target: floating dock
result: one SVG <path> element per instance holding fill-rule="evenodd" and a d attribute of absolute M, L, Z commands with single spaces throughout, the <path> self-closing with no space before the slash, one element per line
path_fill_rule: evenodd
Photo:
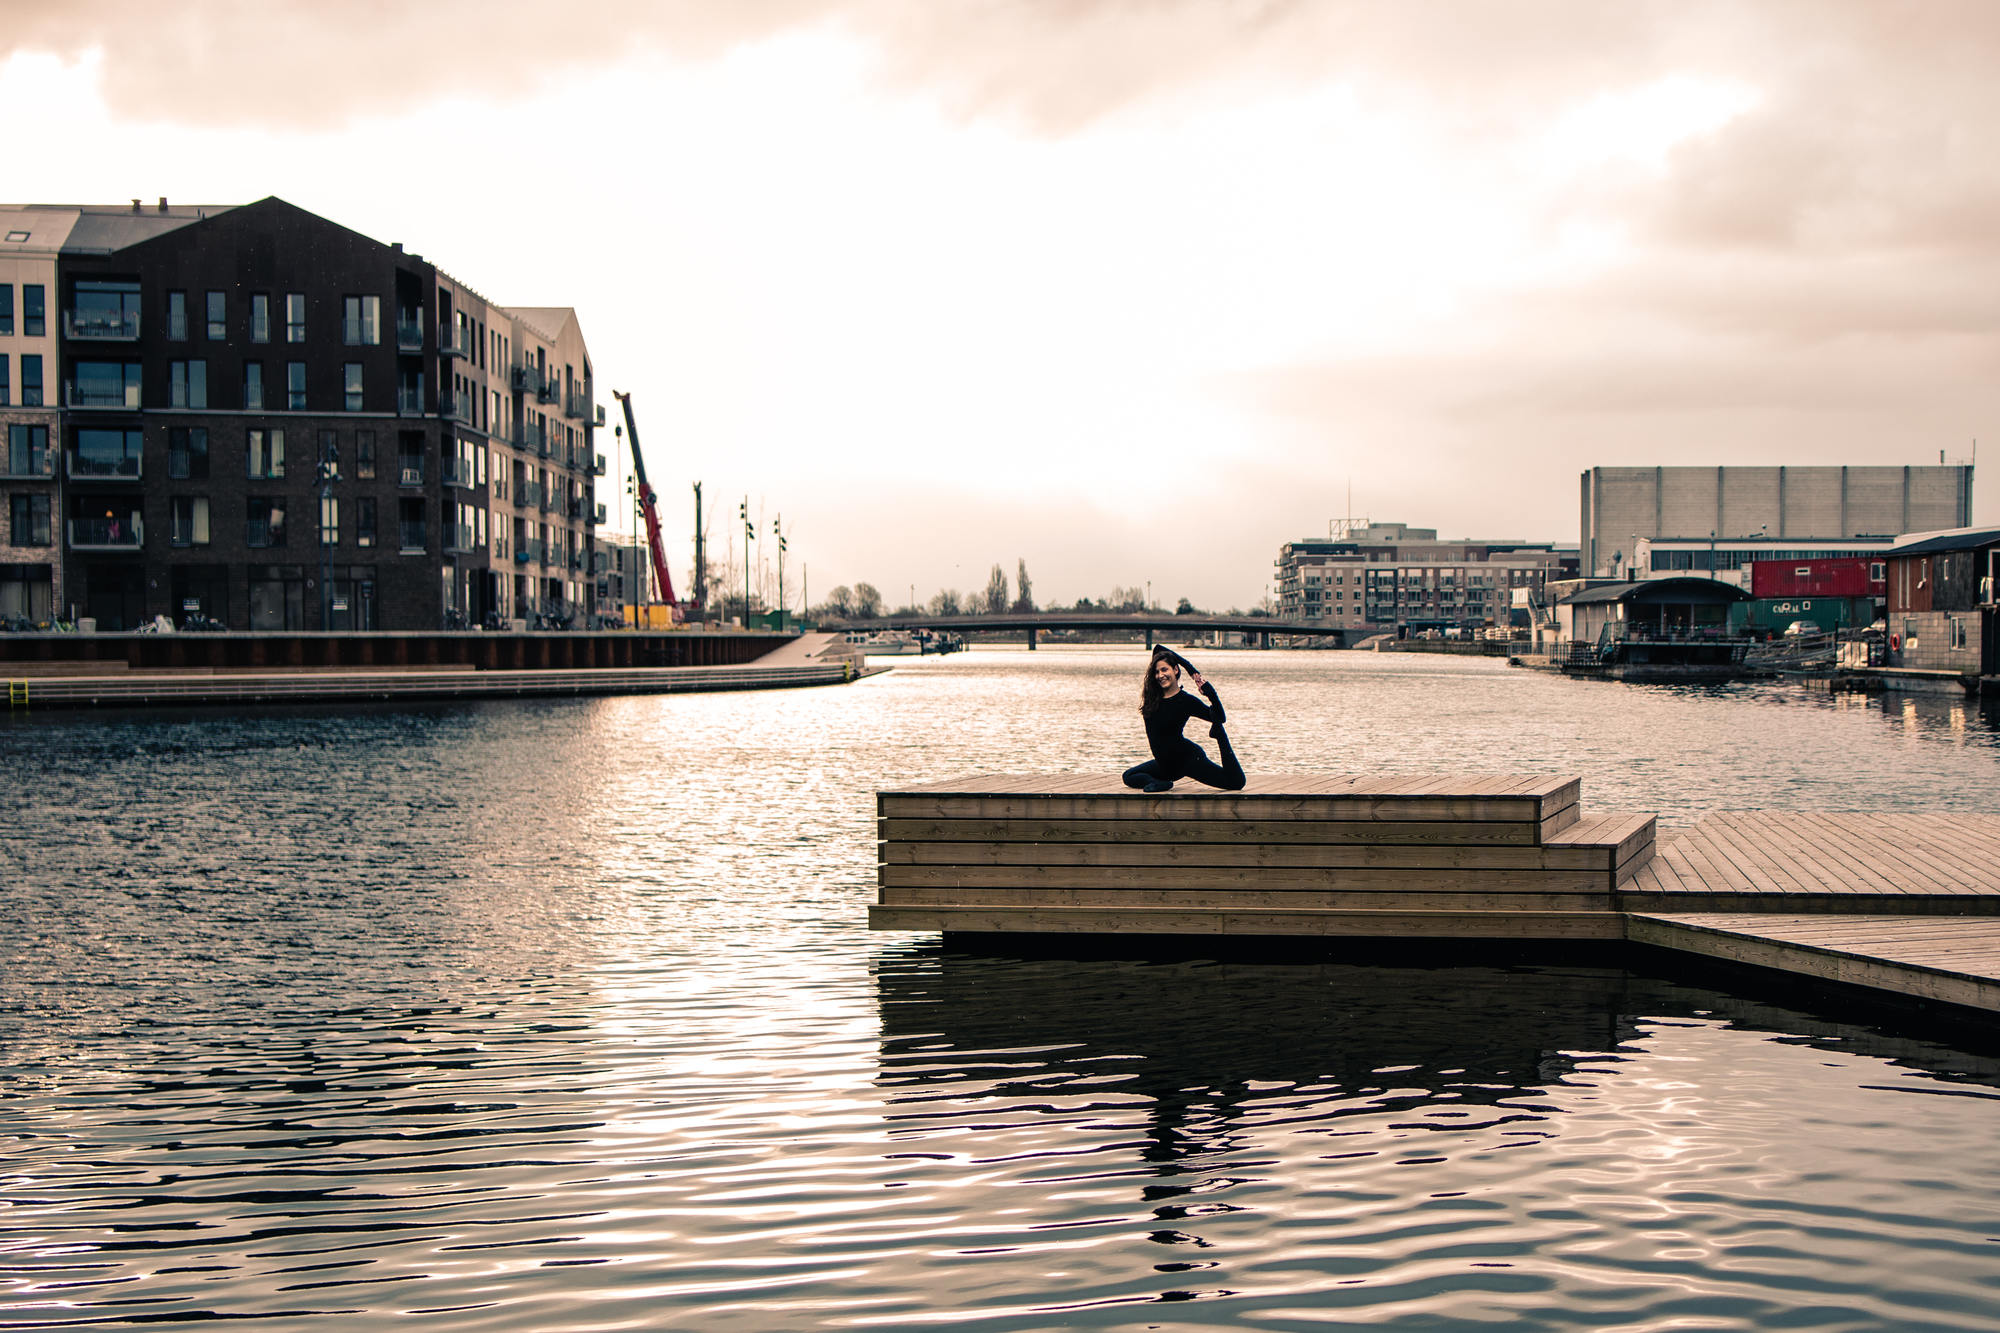
<path fill-rule="evenodd" d="M 979 777 L 879 793 L 879 896 L 868 917 L 871 929 L 940 931 L 948 935 L 1220 936 L 1629 942 L 1988 1011 L 2000 1011 L 2000 816 L 1752 812 L 1711 815 L 1662 841 L 1654 815 L 1587 811 L 1578 777 L 1301 775 L 1260 778 L 1235 794 L 1190 785 L 1153 796 L 1124 788 L 1115 774 Z"/>

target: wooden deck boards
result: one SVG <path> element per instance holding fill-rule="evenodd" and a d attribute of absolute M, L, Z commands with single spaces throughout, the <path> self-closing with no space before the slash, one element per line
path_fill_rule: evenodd
<path fill-rule="evenodd" d="M 1546 775 L 1324 774 L 1264 776 L 1236 794 L 1186 784 L 1154 795 L 1124 788 L 1117 773 L 980 775 L 878 794 L 879 892 L 869 920 L 874 929 L 998 932 L 1629 940 L 2000 1012 L 2000 816 L 1969 814 L 1834 814 L 1762 811 L 1712 813 L 1664 838 L 1652 814 L 1585 813 L 1578 778 Z"/>

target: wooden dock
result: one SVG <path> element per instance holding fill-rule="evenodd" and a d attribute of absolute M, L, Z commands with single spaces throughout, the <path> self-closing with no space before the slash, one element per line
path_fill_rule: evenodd
<path fill-rule="evenodd" d="M 1587 811 L 1579 778 L 1538 776 L 1320 775 L 1266 777 L 1233 794 L 1186 784 L 1156 796 L 1125 789 L 1115 774 L 1025 775 L 965 779 L 878 794 L 880 866 L 870 928 L 975 935 L 1220 936 L 1629 942 L 1979 1009 L 2000 1011 L 2000 816 L 1746 812 L 1712 815 L 1661 841 L 1654 815 Z"/>

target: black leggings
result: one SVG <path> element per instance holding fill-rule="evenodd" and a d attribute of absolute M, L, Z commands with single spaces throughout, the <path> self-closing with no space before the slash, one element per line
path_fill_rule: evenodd
<path fill-rule="evenodd" d="M 1155 758 L 1126 770 L 1122 776 L 1123 784 L 1132 788 L 1142 788 L 1153 783 L 1169 783 L 1185 776 L 1205 785 L 1228 791 L 1242 790 L 1248 782 L 1226 733 L 1217 737 L 1222 761 L 1219 765 L 1208 759 L 1201 746 L 1185 738 L 1181 738 L 1182 753 L 1175 758 L 1167 760 Z"/>

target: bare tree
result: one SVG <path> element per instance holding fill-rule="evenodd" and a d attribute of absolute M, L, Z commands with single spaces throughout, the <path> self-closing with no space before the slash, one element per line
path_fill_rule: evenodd
<path fill-rule="evenodd" d="M 1033 612 L 1036 608 L 1033 600 L 1031 580 L 1025 564 L 1025 559 L 1020 559 L 1017 566 L 1016 593 L 1013 609 L 1018 612 Z"/>
<path fill-rule="evenodd" d="M 882 594 L 871 584 L 862 582 L 856 584 L 853 592 L 855 617 L 862 619 L 874 619 L 882 613 Z"/>
<path fill-rule="evenodd" d="M 928 609 L 930 614 L 937 616 L 956 616 L 962 614 L 960 595 L 956 590 L 945 588 L 936 593 L 930 601 Z"/>
<path fill-rule="evenodd" d="M 984 592 L 982 609 L 988 614 L 1002 614 L 1008 609 L 1008 587 L 1006 577 L 1000 565 L 996 563 L 992 567 L 988 584 Z"/>
<path fill-rule="evenodd" d="M 845 585 L 838 585 L 828 593 L 823 608 L 826 614 L 846 619 L 851 618 L 854 612 L 854 600 L 852 591 Z"/>

